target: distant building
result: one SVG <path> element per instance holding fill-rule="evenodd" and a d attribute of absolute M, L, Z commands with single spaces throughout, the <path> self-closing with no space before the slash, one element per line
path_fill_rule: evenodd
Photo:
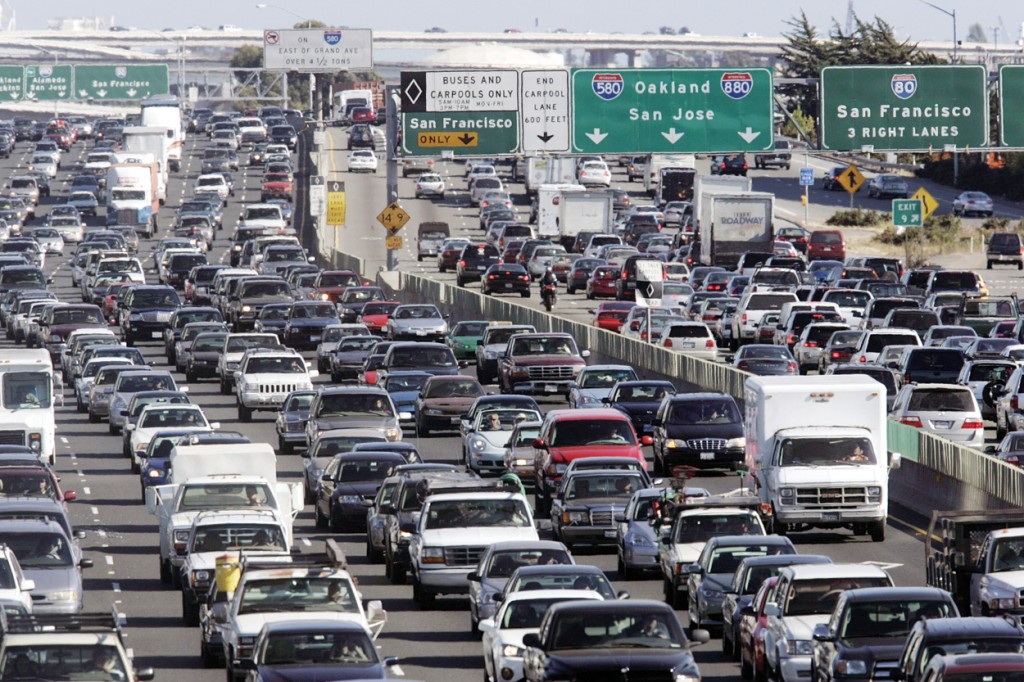
<path fill-rule="evenodd" d="M 114 24 L 114 17 L 96 17 L 60 18 L 48 20 L 47 25 L 48 30 L 71 31 L 108 31 Z"/>

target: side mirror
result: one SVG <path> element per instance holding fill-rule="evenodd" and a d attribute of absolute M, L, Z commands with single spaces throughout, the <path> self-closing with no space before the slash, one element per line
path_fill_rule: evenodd
<path fill-rule="evenodd" d="M 74 531 L 73 535 L 75 539 L 79 539 L 79 540 L 87 538 L 86 537 L 86 532 L 81 530 L 77 530 L 79 531 Z"/>
<path fill-rule="evenodd" d="M 120 416 L 121 416 L 125 417 L 128 416 L 128 410 L 126 409 L 124 409 L 119 411 Z"/>
<path fill-rule="evenodd" d="M 477 571 L 473 571 L 467 574 L 467 579 L 471 582 L 481 582 L 481 577 L 475 572 Z"/>
<path fill-rule="evenodd" d="M 93 559 L 81 559 L 79 562 L 79 568 L 92 568 L 94 564 Z"/>
<path fill-rule="evenodd" d="M 704 573 L 704 569 L 697 563 L 692 563 L 685 567 L 685 572 L 693 574 L 697 574 L 699 575 Z"/>
<path fill-rule="evenodd" d="M 36 585 L 34 580 L 25 578 L 22 582 L 21 590 L 25 592 L 29 592 L 35 589 Z"/>
<path fill-rule="evenodd" d="M 614 516 L 615 523 L 623 523 L 626 521 L 625 512 L 616 512 Z"/>
<path fill-rule="evenodd" d="M 325 481 L 329 482 L 333 480 L 332 479 L 330 474 L 323 474 L 320 479 L 321 481 Z"/>
<path fill-rule="evenodd" d="M 591 355 L 591 351 L 589 350 L 582 350 L 580 353 L 581 357 L 586 359 L 590 357 Z"/>
<path fill-rule="evenodd" d="M 812 632 L 812 639 L 816 641 L 825 642 L 834 641 L 834 637 L 831 634 L 826 624 L 816 624 Z"/>
<path fill-rule="evenodd" d="M 648 435 L 643 435 L 641 438 L 641 445 L 646 446 L 651 446 L 654 442 L 652 436 Z"/>
<path fill-rule="evenodd" d="M 773 617 L 779 617 L 781 614 L 781 610 L 779 606 L 775 603 L 768 603 L 764 605 L 763 611 L 766 616 Z"/>
<path fill-rule="evenodd" d="M 902 458 L 901 453 L 897 452 L 889 452 L 889 468 L 893 470 L 899 469 L 901 466 Z"/>
<path fill-rule="evenodd" d="M 626 600 L 630 598 L 630 592 L 622 590 L 616 593 L 616 600 Z"/>
<path fill-rule="evenodd" d="M 705 644 L 710 641 L 710 633 L 707 629 L 699 628 L 692 631 L 689 638 L 691 645 L 700 645 Z"/>
<path fill-rule="evenodd" d="M 381 600 L 374 600 L 367 603 L 366 606 L 367 619 L 368 623 L 377 623 L 385 619 L 386 615 Z"/>
<path fill-rule="evenodd" d="M 66 491 L 64 494 L 63 499 L 68 502 L 73 501 L 77 499 L 77 494 L 73 491 Z"/>
<path fill-rule="evenodd" d="M 539 449 L 544 450 L 548 450 L 548 446 L 545 441 L 541 438 L 536 438 L 533 442 L 533 447 Z"/>
<path fill-rule="evenodd" d="M 214 422 L 210 423 L 210 428 L 214 430 L 217 430 L 221 428 L 221 426 L 220 422 Z"/>
<path fill-rule="evenodd" d="M 216 603 L 211 610 L 211 616 L 214 622 L 221 624 L 226 623 L 228 618 L 230 605 L 227 603 Z"/>
<path fill-rule="evenodd" d="M 478 624 L 478 628 L 483 632 L 492 632 L 495 628 L 495 624 L 493 619 L 488 618 L 480 620 Z"/>
<path fill-rule="evenodd" d="M 155 670 L 151 667 L 135 669 L 134 675 L 135 679 L 141 682 L 147 682 L 153 680 L 155 677 Z"/>
<path fill-rule="evenodd" d="M 531 632 L 524 635 L 522 640 L 524 647 L 528 647 L 539 648 L 541 644 L 539 633 Z"/>
<path fill-rule="evenodd" d="M 254 660 L 248 658 L 246 659 L 233 659 L 231 663 L 233 668 L 244 670 L 256 670 L 256 664 Z"/>

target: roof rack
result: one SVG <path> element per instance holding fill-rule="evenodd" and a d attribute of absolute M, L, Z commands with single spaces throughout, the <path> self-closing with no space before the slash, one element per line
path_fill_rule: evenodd
<path fill-rule="evenodd" d="M 5 628 L 6 634 L 33 634 L 55 632 L 107 633 L 115 632 L 122 642 L 127 638 L 122 626 L 125 620 L 124 614 L 117 611 L 117 605 L 112 605 L 110 612 L 98 612 L 71 614 L 39 614 L 7 615 Z"/>

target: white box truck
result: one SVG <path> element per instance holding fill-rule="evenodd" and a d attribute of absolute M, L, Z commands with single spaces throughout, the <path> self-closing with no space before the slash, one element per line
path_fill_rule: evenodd
<path fill-rule="evenodd" d="M 746 487 L 756 490 L 772 531 L 779 534 L 811 528 L 847 528 L 859 535 L 869 534 L 875 542 L 884 540 L 887 515 L 889 470 L 899 467 L 900 454 L 887 452 L 886 387 L 867 376 L 856 375 L 781 377 L 749 377 L 745 383 Z"/>
<path fill-rule="evenodd" d="M 182 148 L 186 135 L 186 128 L 184 124 L 180 103 L 177 97 L 166 95 L 164 96 L 153 96 L 142 101 L 140 122 L 142 127 L 156 127 L 166 131 L 167 164 L 169 171 L 178 172 L 181 166 Z"/>
<path fill-rule="evenodd" d="M 55 417 L 54 398 L 56 385 L 50 354 L 45 348 L 31 349 L 21 349 L 7 348 L 0 356 L 0 437 L 3 443 L 27 446 L 44 462 L 55 466 Z"/>
<path fill-rule="evenodd" d="M 705 265 L 720 266 L 733 271 L 745 252 L 772 252 L 774 248 L 774 195 L 770 193 L 748 192 L 727 194 L 705 193 L 701 201 L 698 226 L 701 249 L 700 262 Z"/>
<path fill-rule="evenodd" d="M 121 162 L 136 163 L 143 163 L 156 162 L 158 170 L 158 181 L 157 194 L 162 204 L 166 199 L 166 187 L 168 179 L 170 132 L 167 128 L 159 127 L 139 127 L 134 126 L 123 128 L 123 151 L 119 152 L 114 156 Z"/>
<path fill-rule="evenodd" d="M 559 214 L 557 220 L 560 240 L 567 250 L 571 248 L 578 234 L 584 231 L 610 233 L 613 228 L 614 212 L 612 195 L 606 192 L 582 192 L 572 191 L 563 193 L 558 204 Z"/>
<path fill-rule="evenodd" d="M 107 169 L 106 214 L 107 225 L 133 225 L 148 238 L 152 237 L 157 227 L 157 215 L 160 204 L 157 194 L 158 172 L 156 163 L 114 163 Z"/>
<path fill-rule="evenodd" d="M 652 154 L 648 159 L 644 173 L 644 182 L 645 190 L 651 198 L 656 196 L 661 175 L 661 169 L 669 167 L 684 168 L 696 168 L 696 158 L 694 154 Z"/>
<path fill-rule="evenodd" d="M 695 221 L 700 217 L 701 201 L 703 193 L 718 193 L 722 194 L 733 193 L 746 193 L 752 191 L 752 179 L 744 176 L 697 176 L 694 183 L 693 206 L 693 214 Z"/>
<path fill-rule="evenodd" d="M 531 195 L 536 194 L 539 186 L 550 184 L 576 184 L 577 158 L 565 156 L 531 156 L 526 159 L 526 171 L 524 182 L 527 193 Z"/>
<path fill-rule="evenodd" d="M 559 224 L 561 217 L 561 209 L 560 204 L 564 195 L 570 193 L 586 191 L 584 186 L 572 183 L 564 184 L 550 184 L 540 185 L 537 190 L 536 203 L 536 215 L 537 233 L 540 238 L 549 238 L 554 241 L 560 238 Z"/>

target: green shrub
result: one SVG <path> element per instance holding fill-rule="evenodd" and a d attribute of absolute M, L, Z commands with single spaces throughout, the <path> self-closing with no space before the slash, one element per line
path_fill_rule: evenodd
<path fill-rule="evenodd" d="M 841 227 L 871 227 L 885 224 L 890 222 L 890 214 L 876 211 L 857 208 L 858 209 L 844 210 L 836 211 L 831 217 L 826 220 L 826 225 Z"/>

